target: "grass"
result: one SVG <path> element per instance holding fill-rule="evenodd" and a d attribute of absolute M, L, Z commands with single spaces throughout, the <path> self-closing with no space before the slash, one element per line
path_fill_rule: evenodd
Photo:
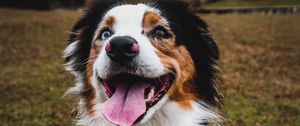
<path fill-rule="evenodd" d="M 212 32 L 220 47 L 222 60 L 220 62 L 223 72 L 222 76 L 225 83 L 221 86 L 225 97 L 225 111 L 229 119 L 229 125 L 242 125 L 251 126 L 255 125 L 272 126 L 276 125 L 293 126 L 300 124 L 300 77 L 299 79 L 300 71 L 300 28 L 298 24 L 300 17 L 299 15 L 268 15 L 256 14 L 240 15 L 231 14 L 227 15 L 209 15 L 204 17 L 210 24 Z"/>
<path fill-rule="evenodd" d="M 66 43 L 65 41 L 68 34 L 68 30 L 74 22 L 79 16 L 77 12 L 64 11 L 42 12 L 20 10 L 0 9 L 1 14 L 0 19 L 0 52 L 1 56 L 0 61 L 0 89 L 1 95 L 0 108 L 0 125 L 5 126 L 10 126 L 14 125 L 23 126 L 33 126 L 38 125 L 42 126 L 47 125 L 70 125 L 72 113 L 70 113 L 75 106 L 72 100 L 62 98 L 64 92 L 68 87 L 72 85 L 73 79 L 71 76 L 65 73 L 63 68 L 62 51 Z"/>
<path fill-rule="evenodd" d="M 225 125 L 254 126 L 272 126 L 276 125 L 293 126 L 300 124 L 300 77 L 300 36 L 299 15 L 274 15 L 252 14 L 243 15 L 231 14 L 225 15 L 203 15 L 202 17 L 209 22 L 214 37 L 220 46 L 221 54 L 221 59 L 220 64 L 223 71 L 222 76 L 224 82 L 221 86 L 221 90 L 225 96 L 224 107 L 224 112 L 228 121 Z M 69 97 L 62 98 L 64 91 L 69 87 L 73 85 L 73 77 L 64 71 L 63 66 L 62 52 L 66 44 L 66 40 L 68 35 L 68 31 L 81 14 L 76 11 L 59 10 L 47 12 L 42 12 L 23 10 L 0 9 L 0 52 L 1 56 L 0 61 L 0 90 L 1 94 L 0 107 L 0 125 L 5 126 L 35 126 L 54 125 L 58 126 L 67 125 L 71 125 L 74 117 L 77 100 Z"/>
<path fill-rule="evenodd" d="M 262 6 L 298 6 L 300 5 L 300 1 L 298 0 L 219 0 L 218 2 L 210 3 L 206 3 L 205 2 L 204 7 L 212 8 L 225 7 L 245 7 Z"/>

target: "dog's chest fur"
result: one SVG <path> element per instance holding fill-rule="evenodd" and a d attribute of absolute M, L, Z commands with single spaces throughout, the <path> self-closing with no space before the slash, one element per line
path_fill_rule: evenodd
<path fill-rule="evenodd" d="M 134 125 L 135 126 L 205 126 L 209 124 L 218 125 L 220 125 L 222 121 L 222 117 L 220 116 L 216 113 L 208 109 L 204 106 L 202 106 L 206 103 L 201 103 L 193 102 L 193 109 L 189 110 L 185 110 L 180 107 L 174 102 L 166 101 L 165 105 L 161 108 L 160 109 L 155 111 L 156 112 L 150 111 L 148 112 L 153 112 L 153 116 L 146 122 L 142 122 L 138 124 Z M 115 126 L 107 121 L 104 117 L 92 117 L 88 117 L 88 115 L 81 115 L 81 119 L 77 122 L 77 125 L 82 126 L 99 126 L 100 123 L 101 125 L 102 126 Z"/>

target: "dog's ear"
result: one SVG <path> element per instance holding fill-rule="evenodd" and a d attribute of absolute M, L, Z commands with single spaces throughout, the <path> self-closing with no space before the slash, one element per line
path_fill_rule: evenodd
<path fill-rule="evenodd" d="M 195 14 L 190 11 L 188 7 L 187 3 L 180 1 L 158 0 L 155 4 L 162 12 L 162 16 L 166 18 L 170 24 L 171 28 L 175 35 L 177 44 L 186 46 L 195 64 L 196 70 L 194 89 L 198 92 L 201 99 L 208 103 L 212 105 L 219 105 L 221 99 L 217 89 L 216 80 L 217 78 L 216 73 L 217 71 L 216 66 L 216 62 L 219 58 L 219 53 L 218 48 L 209 31 L 208 26 L 205 21 Z"/>
<path fill-rule="evenodd" d="M 102 18 L 108 10 L 117 4 L 117 3 L 112 1 L 104 0 L 105 1 L 98 2 L 89 8 L 85 10 L 85 13 L 79 20 L 72 28 L 70 32 L 69 41 L 68 47 L 65 50 L 65 56 L 64 56 L 66 63 L 67 61 L 67 66 L 68 70 L 72 71 L 79 74 L 80 75 L 84 74 L 86 69 L 86 65 L 88 58 L 91 46 L 92 39 L 98 25 Z"/>
<path fill-rule="evenodd" d="M 172 25 L 170 26 L 173 26 L 173 31 L 177 33 L 176 35 L 180 35 L 181 36 L 176 36 L 178 41 L 184 41 L 180 39 L 185 39 L 190 38 L 194 40 L 198 39 L 204 39 L 208 47 L 208 51 L 211 56 L 215 59 L 219 59 L 219 54 L 218 49 L 216 44 L 212 38 L 210 31 L 209 31 L 207 23 L 198 16 L 191 11 L 187 2 L 186 1 L 178 0 L 173 0 L 175 1 L 169 0 L 154 0 L 157 2 L 154 4 L 158 5 L 158 6 L 163 13 L 162 13 L 164 17 L 168 18 L 168 20 Z"/>

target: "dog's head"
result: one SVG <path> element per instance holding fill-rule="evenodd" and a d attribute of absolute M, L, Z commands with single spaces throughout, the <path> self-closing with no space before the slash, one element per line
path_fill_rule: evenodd
<path fill-rule="evenodd" d="M 139 4 L 135 5 L 123 4 L 100 3 L 89 9 L 85 15 L 78 21 L 71 31 L 70 42 L 65 51 L 65 57 L 67 62 L 67 68 L 77 76 L 78 80 L 77 86 L 71 89 L 81 95 L 81 104 L 84 108 L 84 114 L 94 119 L 103 117 L 113 124 L 122 125 L 132 125 L 136 123 L 143 123 L 147 121 L 168 102 L 173 102 L 177 104 L 179 108 L 186 110 L 191 110 L 193 102 L 201 102 L 211 106 L 215 106 L 219 104 L 219 96 L 215 83 L 216 61 L 218 58 L 218 50 L 216 45 L 210 35 L 206 23 L 188 10 L 185 4 L 178 2 L 158 2 L 151 5 Z"/>

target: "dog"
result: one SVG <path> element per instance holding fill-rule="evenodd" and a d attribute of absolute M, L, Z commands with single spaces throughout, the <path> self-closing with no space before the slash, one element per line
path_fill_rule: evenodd
<path fill-rule="evenodd" d="M 66 69 L 75 75 L 76 79 L 76 84 L 66 92 L 78 94 L 80 98 L 78 113 L 78 119 L 76 125 L 93 126 L 186 126 L 213 125 L 221 125 L 222 119 L 218 110 L 222 104 L 222 96 L 218 90 L 218 71 L 217 62 L 219 58 L 219 53 L 218 48 L 211 35 L 206 22 L 190 11 L 186 3 L 178 1 L 169 2 L 161 1 L 157 1 L 149 4 L 131 4 L 111 2 L 100 2 L 89 8 L 79 21 L 73 27 L 69 39 L 69 43 L 64 52 L 64 57 L 66 61 Z"/>

